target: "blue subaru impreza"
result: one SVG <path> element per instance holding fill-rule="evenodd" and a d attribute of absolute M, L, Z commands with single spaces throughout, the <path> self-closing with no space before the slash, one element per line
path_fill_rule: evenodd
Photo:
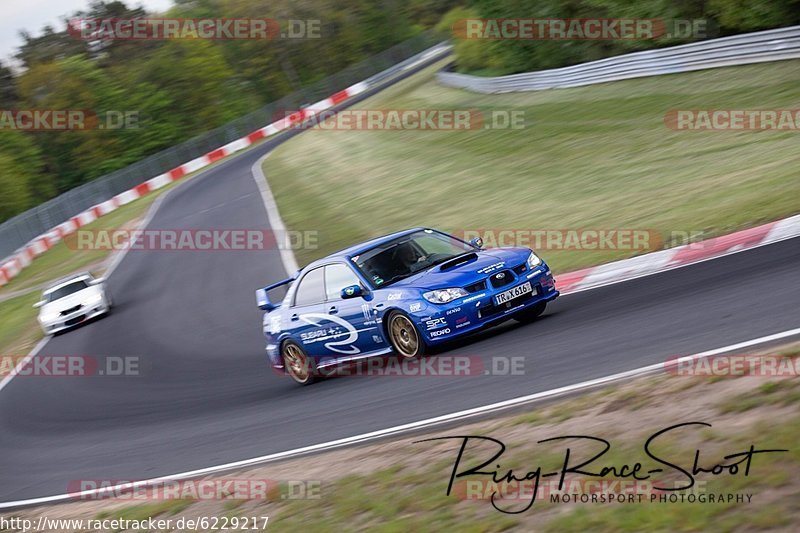
<path fill-rule="evenodd" d="M 483 250 L 480 238 L 467 242 L 434 229 L 416 228 L 381 237 L 351 247 L 311 263 L 292 277 L 256 291 L 259 308 L 265 311 L 263 325 L 270 365 L 302 384 L 310 383 L 327 367 L 333 367 L 358 359 L 395 353 L 402 358 L 414 358 L 422 355 L 432 346 L 512 318 L 524 321 L 532 320 L 544 311 L 547 303 L 558 296 L 553 277 L 546 263 L 529 248 L 503 248 Z M 270 291 L 289 285 L 281 302 L 269 300 Z"/>

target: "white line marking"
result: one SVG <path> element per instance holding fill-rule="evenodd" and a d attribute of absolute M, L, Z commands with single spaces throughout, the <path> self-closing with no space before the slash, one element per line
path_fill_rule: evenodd
<path fill-rule="evenodd" d="M 14 376 L 18 374 L 21 369 L 42 350 L 47 343 L 53 336 L 44 336 L 36 345 L 29 354 L 19 361 L 12 373 L 4 377 L 0 383 L 0 391 L 2 391 L 13 378 Z"/>
<path fill-rule="evenodd" d="M 74 500 L 78 502 L 81 497 L 97 496 L 160 483 L 167 481 L 195 478 L 224 471 L 257 465 L 361 443 L 389 436 L 427 428 L 525 404 L 559 397 L 567 394 L 665 370 L 665 361 L 612 375 L 487 405 L 363 434 L 259 457 L 136 482 L 73 493 L 11 502 L 0 503 L 0 509 Z M 789 330 L 742 342 L 669 361 L 670 366 L 682 361 L 695 360 L 799 335 L 800 328 Z"/>
<path fill-rule="evenodd" d="M 286 235 L 286 228 L 279 213 L 276 202 L 263 172 L 263 162 L 273 153 L 274 149 L 257 160 L 250 170 L 261 194 L 264 205 L 266 209 L 269 222 L 273 233 L 280 232 L 281 236 Z M 299 270 L 298 264 L 294 255 L 293 251 L 285 246 L 279 246 L 280 256 L 287 274 L 290 276 Z"/>

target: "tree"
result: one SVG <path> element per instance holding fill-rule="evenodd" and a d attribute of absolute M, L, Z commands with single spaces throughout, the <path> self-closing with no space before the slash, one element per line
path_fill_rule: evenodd
<path fill-rule="evenodd" d="M 0 192 L 0 220 L 4 220 L 28 209 L 52 196 L 53 192 L 52 188 L 44 177 L 44 163 L 40 151 L 26 134 L 18 131 L 0 130 Z"/>
<path fill-rule="evenodd" d="M 16 106 L 18 99 L 16 84 L 13 73 L 9 68 L 5 66 L 0 61 L 0 109 L 10 109 Z"/>

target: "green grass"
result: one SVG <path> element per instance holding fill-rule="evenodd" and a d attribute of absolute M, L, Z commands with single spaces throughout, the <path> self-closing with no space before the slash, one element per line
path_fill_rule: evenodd
<path fill-rule="evenodd" d="M 748 411 L 758 407 L 772 405 L 797 405 L 800 401 L 800 381 L 796 380 L 781 380 L 779 381 L 769 381 L 764 383 L 755 390 L 742 395 L 734 395 L 720 402 L 716 407 L 723 413 L 736 413 Z"/>
<path fill-rule="evenodd" d="M 800 155 L 797 132 L 685 132 L 669 130 L 663 120 L 670 109 L 717 108 L 793 108 L 800 99 L 800 61 L 781 62 L 647 78 L 581 88 L 498 95 L 481 95 L 439 86 L 434 79 L 436 65 L 355 106 L 364 109 L 466 109 L 523 111 L 527 120 L 525 129 L 462 131 L 308 131 L 280 146 L 264 166 L 284 221 L 293 230 L 319 230 L 319 248 L 298 250 L 301 264 L 369 237 L 423 224 L 451 231 L 467 229 L 613 229 L 617 228 L 650 229 L 669 235 L 673 231 L 700 232 L 705 237 L 722 234 L 800 212 L 800 180 L 796 179 Z M 585 251 L 551 250 L 543 253 L 555 270 L 560 272 L 635 255 L 635 251 Z"/>
<path fill-rule="evenodd" d="M 0 302 L 0 343 L 0 357 L 17 356 L 17 357 L 26 355 L 30 349 L 43 335 L 36 323 L 37 310 L 32 307 L 39 299 L 40 295 L 35 292 Z"/>
<path fill-rule="evenodd" d="M 367 529 L 377 531 L 436 530 L 489 532 L 511 530 L 630 532 L 647 531 L 741 531 L 788 527 L 795 519 L 796 507 L 791 499 L 769 499 L 768 492 L 781 490 L 793 483 L 798 466 L 797 440 L 800 436 L 800 419 L 795 416 L 790 419 L 765 419 L 754 424 L 738 427 L 732 435 L 715 434 L 712 442 L 703 434 L 699 446 L 708 457 L 747 448 L 754 443 L 793 450 L 792 454 L 779 454 L 758 457 L 750 476 L 700 476 L 697 494 L 726 493 L 752 494 L 752 503 L 650 503 L 646 494 L 642 503 L 555 505 L 546 500 L 538 503 L 520 515 L 506 515 L 493 510 L 487 500 L 463 501 L 456 495 L 446 496 L 445 489 L 453 461 L 431 462 L 414 469 L 391 466 L 367 475 L 349 475 L 327 485 L 321 500 L 311 505 L 306 501 L 285 502 L 270 521 L 270 527 L 282 531 L 293 531 L 301 528 L 324 531 L 355 530 Z M 503 466 L 522 469 L 532 464 L 541 465 L 544 471 L 557 470 L 563 461 L 563 453 L 543 453 L 536 446 L 533 431 L 529 439 L 519 442 L 507 442 L 509 450 L 503 459 Z M 610 428 L 597 434 L 612 441 L 612 447 L 603 458 L 602 464 L 625 465 L 642 454 L 642 441 L 651 433 L 643 428 L 641 433 L 621 433 Z M 694 443 L 675 437 L 662 439 L 651 449 L 660 457 L 694 457 Z M 586 456 L 586 449 L 581 443 L 571 447 L 576 456 Z M 492 435 L 505 441 L 502 427 Z M 511 427 L 522 421 L 518 417 L 507 420 Z M 573 400 L 564 402 L 578 410 Z"/>

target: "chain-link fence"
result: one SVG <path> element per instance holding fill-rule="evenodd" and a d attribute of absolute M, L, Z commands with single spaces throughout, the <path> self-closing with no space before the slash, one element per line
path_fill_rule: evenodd
<path fill-rule="evenodd" d="M 277 114 L 316 102 L 359 82 L 380 80 L 392 74 L 395 68 L 402 68 L 405 61 L 440 42 L 442 37 L 432 32 L 426 32 L 349 67 L 342 71 L 303 88 L 225 125 L 153 155 L 136 163 L 84 184 L 0 224 L 0 259 L 7 257 L 32 239 L 50 230 L 57 225 L 89 208 L 138 185 L 151 178 L 168 171 L 244 136 L 275 121 Z"/>

